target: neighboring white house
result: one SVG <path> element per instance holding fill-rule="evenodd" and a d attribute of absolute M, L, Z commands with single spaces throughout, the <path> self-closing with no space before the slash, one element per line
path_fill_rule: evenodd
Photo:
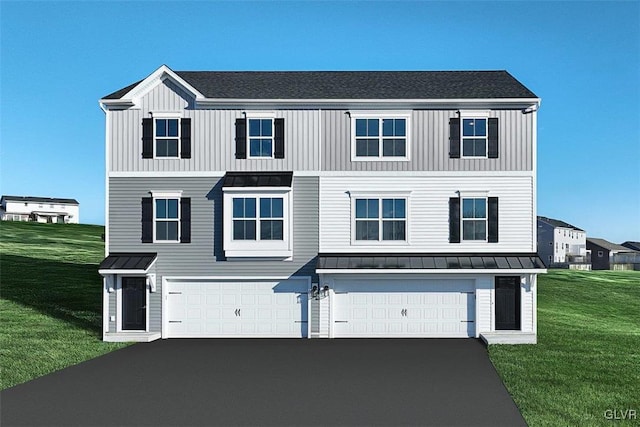
<path fill-rule="evenodd" d="M 351 337 L 482 338 L 489 342 L 534 343 L 537 338 L 536 306 L 537 275 L 547 271 L 536 253 L 536 176 L 537 111 L 541 100 L 506 71 L 310 72 L 254 72 L 174 71 L 164 65 L 143 80 L 100 99 L 106 122 L 106 257 L 98 268 L 103 278 L 103 340 L 108 341 L 148 341 L 160 338 L 272 337 L 339 338 Z"/>
<path fill-rule="evenodd" d="M 20 196 L 13 196 L 3 195 L 0 201 L 0 218 L 5 221 L 32 221 L 44 223 L 79 223 L 79 205 L 78 201 L 74 199 L 55 198 Z"/>
<path fill-rule="evenodd" d="M 563 221 L 541 216 L 537 216 L 537 222 L 538 254 L 545 264 L 548 266 L 568 267 L 572 269 L 591 269 L 590 264 L 590 252 L 586 247 L 586 232 L 583 230 Z"/>

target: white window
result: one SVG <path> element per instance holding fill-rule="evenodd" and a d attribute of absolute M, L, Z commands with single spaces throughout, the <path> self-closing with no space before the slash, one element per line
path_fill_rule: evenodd
<path fill-rule="evenodd" d="M 154 198 L 154 241 L 159 242 L 175 242 L 179 241 L 179 225 L 180 221 L 179 202 L 179 198 Z"/>
<path fill-rule="evenodd" d="M 292 259 L 293 251 L 293 225 L 291 195 L 291 187 L 224 187 L 223 203 L 224 229 L 230 231 L 224 233 L 224 246 L 225 256 L 230 258 L 239 257 L 272 258 Z"/>
<path fill-rule="evenodd" d="M 406 241 L 406 230 L 407 226 L 406 207 L 406 199 L 402 198 L 377 198 L 373 199 L 357 198 L 355 201 L 355 241 L 369 240 L 380 241 Z"/>
<path fill-rule="evenodd" d="M 274 120 L 271 118 L 248 118 L 248 146 L 249 158 L 269 158 L 273 157 L 274 137 Z"/>
<path fill-rule="evenodd" d="M 405 114 L 355 113 L 351 115 L 352 141 L 352 160 L 362 160 L 366 161 L 375 160 L 408 160 L 410 144 L 410 114 Z"/>
<path fill-rule="evenodd" d="M 283 229 L 284 224 L 283 197 L 233 197 L 233 211 L 232 215 L 233 219 L 233 240 L 283 240 L 284 236 Z"/>
<path fill-rule="evenodd" d="M 156 118 L 154 121 L 154 140 L 155 148 L 154 152 L 156 158 L 179 158 L 180 122 L 179 118 Z"/>
<path fill-rule="evenodd" d="M 487 198 L 463 198 L 461 207 L 462 211 L 462 240 L 471 241 L 486 241 L 487 231 Z"/>
<path fill-rule="evenodd" d="M 462 157 L 476 157 L 485 158 L 487 155 L 487 118 L 462 118 L 461 122 L 462 130 Z"/>

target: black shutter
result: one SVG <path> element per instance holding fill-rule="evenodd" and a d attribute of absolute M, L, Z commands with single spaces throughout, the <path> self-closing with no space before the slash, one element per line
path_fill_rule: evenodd
<path fill-rule="evenodd" d="M 488 118 L 488 158 L 498 158 L 498 118 Z"/>
<path fill-rule="evenodd" d="M 274 126 L 275 130 L 274 135 L 274 145 L 275 143 L 274 152 L 274 158 L 279 159 L 283 159 L 285 156 L 284 151 L 285 153 L 285 148 L 284 143 L 285 145 L 284 130 L 284 118 L 276 118 L 274 121 Z"/>
<path fill-rule="evenodd" d="M 191 198 L 180 198 L 180 207 L 181 211 L 180 215 L 181 225 L 181 232 L 180 243 L 191 243 Z"/>
<path fill-rule="evenodd" d="M 181 158 L 186 159 L 191 159 L 191 118 L 181 118 Z"/>
<path fill-rule="evenodd" d="M 153 118 L 142 118 L 142 158 L 153 158 Z"/>
<path fill-rule="evenodd" d="M 460 198 L 456 197 L 457 198 L 449 198 L 449 243 L 460 243 Z"/>
<path fill-rule="evenodd" d="M 460 158 L 460 118 L 451 118 L 449 122 L 449 130 L 450 134 L 449 139 L 449 158 Z"/>
<path fill-rule="evenodd" d="M 493 243 L 498 243 L 498 197 L 488 197 L 488 225 L 487 238 L 488 242 Z"/>
<path fill-rule="evenodd" d="M 146 198 L 142 198 L 142 216 L 141 214 L 142 222 L 142 235 L 141 239 L 142 243 L 153 243 L 153 200 L 150 196 Z"/>
<path fill-rule="evenodd" d="M 236 154 L 235 152 L 236 159 L 246 159 L 246 119 L 236 119 L 235 125 L 236 135 L 235 142 L 236 140 Z"/>

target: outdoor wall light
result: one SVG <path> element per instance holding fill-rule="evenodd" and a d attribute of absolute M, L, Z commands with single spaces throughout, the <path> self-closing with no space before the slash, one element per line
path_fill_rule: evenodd
<path fill-rule="evenodd" d="M 326 298 L 328 296 L 329 290 L 329 286 L 327 285 L 325 285 L 322 290 L 322 294 L 323 298 Z"/>
<path fill-rule="evenodd" d="M 312 298 L 317 299 L 318 297 L 318 289 L 319 291 L 318 285 L 315 284 L 312 286 L 311 293 Z"/>

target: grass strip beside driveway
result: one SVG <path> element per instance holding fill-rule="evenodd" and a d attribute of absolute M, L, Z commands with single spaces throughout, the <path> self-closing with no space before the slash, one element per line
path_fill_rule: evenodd
<path fill-rule="evenodd" d="M 0 359 L 1 365 L 0 388 L 4 389 L 109 352 L 127 345 L 118 343 L 105 343 L 101 341 L 102 309 L 102 281 L 96 270 L 104 255 L 104 242 L 100 239 L 105 227 L 87 225 L 2 222 L 0 226 Z"/>

